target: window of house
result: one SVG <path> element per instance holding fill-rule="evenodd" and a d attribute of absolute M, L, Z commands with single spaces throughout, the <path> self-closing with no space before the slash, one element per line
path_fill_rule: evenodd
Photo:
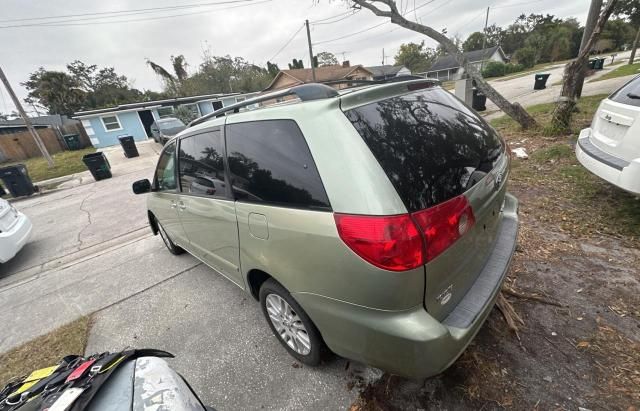
<path fill-rule="evenodd" d="M 201 115 L 199 108 L 197 104 L 186 104 L 181 106 L 184 107 L 188 109 L 192 112 L 194 116 L 198 117 L 202 116 Z"/>
<path fill-rule="evenodd" d="M 112 116 L 107 116 L 101 117 L 102 122 L 105 129 L 105 131 L 113 131 L 122 130 L 122 128 L 121 124 L 117 115 L 110 115 Z"/>
<path fill-rule="evenodd" d="M 226 188 L 224 166 L 224 145 L 220 130 L 216 130 L 186 138 L 180 140 L 179 159 L 179 175 L 181 192 L 199 195 L 222 197 L 226 196 Z"/>
<path fill-rule="evenodd" d="M 164 149 L 159 160 L 155 175 L 155 182 L 156 186 L 159 191 L 171 191 L 176 189 L 175 164 L 175 154 L 176 144 L 174 141 Z"/>
<path fill-rule="evenodd" d="M 167 107 L 161 107 L 157 109 L 158 114 L 160 118 L 169 117 L 173 116 L 174 111 L 173 107 L 169 106 Z"/>
<path fill-rule="evenodd" d="M 227 125 L 226 132 L 228 158 L 232 188 L 235 198 L 240 201 L 263 203 L 299 208 L 330 209 L 330 205 L 316 166 L 303 135 L 295 122 L 291 120 L 268 120 Z"/>

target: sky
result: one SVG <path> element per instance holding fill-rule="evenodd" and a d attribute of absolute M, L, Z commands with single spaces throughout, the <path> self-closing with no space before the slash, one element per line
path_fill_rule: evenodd
<path fill-rule="evenodd" d="M 304 20 L 309 19 L 314 53 L 328 51 L 355 64 L 378 65 L 382 63 L 383 48 L 386 64 L 393 64 L 393 58 L 402 43 L 425 41 L 430 47 L 436 44 L 417 33 L 395 26 L 367 10 L 354 11 L 344 0 L 114 0 L 108 1 L 80 0 L 0 0 L 0 64 L 20 99 L 26 98 L 27 92 L 19 83 L 26 81 L 29 74 L 41 67 L 51 70 L 64 70 L 66 64 L 77 59 L 89 64 L 114 67 L 118 73 L 126 75 L 135 88 L 161 91 L 161 82 L 146 64 L 147 58 L 161 65 L 170 66 L 170 56 L 184 54 L 191 72 L 195 72 L 204 54 L 240 56 L 255 64 L 265 65 L 268 60 L 277 63 L 282 70 L 294 58 L 302 58 L 308 68 L 309 58 Z M 486 8 L 490 7 L 489 24 L 508 25 L 521 13 L 553 14 L 559 17 L 575 17 L 584 25 L 590 0 L 396 0 L 408 18 L 415 19 L 438 30 L 447 29 L 447 33 L 463 38 L 483 28 Z M 14 109 L 6 90 L 0 87 L 0 112 L 9 113 Z"/>

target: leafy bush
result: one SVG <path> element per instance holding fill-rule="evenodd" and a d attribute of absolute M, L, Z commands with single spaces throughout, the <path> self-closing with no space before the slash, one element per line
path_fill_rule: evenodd
<path fill-rule="evenodd" d="M 506 75 L 522 71 L 526 68 L 521 64 L 520 64 L 509 63 L 505 65 L 505 75 Z"/>
<path fill-rule="evenodd" d="M 517 62 L 517 63 L 521 65 L 525 68 L 531 68 L 536 64 L 537 54 L 536 50 L 532 47 L 524 47 L 517 50 L 514 54 L 514 58 Z"/>
<path fill-rule="evenodd" d="M 482 72 L 483 77 L 487 78 L 505 76 L 505 64 L 501 62 L 492 61 L 487 63 Z"/>

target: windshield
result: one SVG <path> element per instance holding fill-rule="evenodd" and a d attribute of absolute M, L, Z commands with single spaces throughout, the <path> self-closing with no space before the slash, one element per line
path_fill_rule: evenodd
<path fill-rule="evenodd" d="M 504 150 L 502 141 L 495 131 L 482 119 L 452 95 L 440 88 L 434 88 L 387 99 L 349 110 L 345 113 L 369 147 L 389 178 L 408 209 L 414 211 L 430 207 L 452 198 L 468 190 L 487 173 L 492 170 L 496 161 Z"/>

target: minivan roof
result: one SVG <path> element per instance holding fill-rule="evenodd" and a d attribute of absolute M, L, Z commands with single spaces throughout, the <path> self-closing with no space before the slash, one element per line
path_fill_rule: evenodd
<path fill-rule="evenodd" d="M 220 109 L 199 118 L 189 123 L 188 129 L 198 125 L 207 126 L 214 126 L 224 123 L 224 120 L 214 121 L 218 118 L 222 118 L 230 114 L 242 114 L 241 108 L 245 111 L 266 110 L 276 107 L 326 99 L 340 98 L 343 105 L 347 102 L 347 109 L 383 98 L 398 94 L 404 94 L 410 91 L 440 85 L 440 80 L 410 77 L 409 81 L 399 77 L 397 81 L 366 81 L 352 80 L 353 83 L 363 83 L 363 85 L 340 90 L 335 89 L 325 84 L 315 83 L 301 85 L 255 97 Z M 259 103 L 280 99 L 291 96 L 298 98 L 268 105 L 255 107 Z M 255 108 L 247 110 L 251 105 Z"/>

